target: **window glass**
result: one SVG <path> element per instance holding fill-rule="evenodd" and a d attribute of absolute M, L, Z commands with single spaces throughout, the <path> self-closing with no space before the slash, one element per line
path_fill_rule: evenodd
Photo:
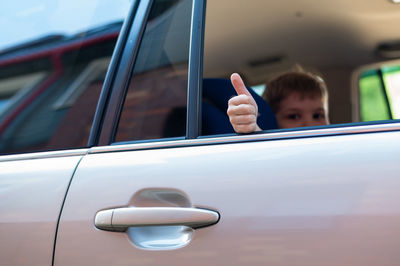
<path fill-rule="evenodd" d="M 364 73 L 359 82 L 360 92 L 360 109 L 361 121 L 366 121 L 385 120 L 390 119 L 390 113 L 387 102 L 385 94 L 385 90 L 383 80 L 377 71 L 369 71 Z"/>
<path fill-rule="evenodd" d="M 155 1 L 151 9 L 146 27 L 125 99 L 115 138 L 115 141 L 125 141 L 154 139 L 185 136 L 186 122 L 186 103 L 187 99 L 188 65 L 192 0 L 160 0 Z"/>
<path fill-rule="evenodd" d="M 67 0 L 51 1 L 47 0 L 10 2 L 0 10 L 0 22 L 3 29 L 0 39 L 0 154 L 5 154 L 60 149 L 86 147 L 98 99 L 114 47 L 123 21 L 131 4 L 131 0 L 103 1 L 97 0 L 87 1 Z"/>
<path fill-rule="evenodd" d="M 256 85 L 251 87 L 254 92 L 258 95 L 262 96 L 262 95 L 266 89 L 266 85 L 264 84 L 259 84 L 261 85 Z"/>
<path fill-rule="evenodd" d="M 383 67 L 382 69 L 385 83 L 386 91 L 393 119 L 400 119 L 400 66 L 393 66 L 389 67 Z"/>
<path fill-rule="evenodd" d="M 361 75 L 359 83 L 359 97 L 361 121 L 389 120 L 390 119 L 400 119 L 400 66 L 392 65 L 386 67 L 384 63 L 379 69 L 373 69 L 365 70 Z"/>

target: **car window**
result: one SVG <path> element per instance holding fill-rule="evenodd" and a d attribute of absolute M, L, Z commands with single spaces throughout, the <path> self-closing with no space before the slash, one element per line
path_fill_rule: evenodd
<path fill-rule="evenodd" d="M 159 0 L 154 2 L 149 15 L 133 71 L 127 90 L 115 138 L 116 142 L 179 137 L 185 136 L 188 74 L 188 66 L 192 0 Z"/>
<path fill-rule="evenodd" d="M 202 135 L 208 135 L 234 132 L 226 115 L 227 101 L 237 93 L 233 90 L 225 90 L 224 86 L 214 80 L 218 79 L 229 80 L 231 74 L 236 72 L 241 75 L 247 87 L 255 87 L 255 94 L 262 95 L 264 90 L 269 91 L 268 84 L 277 77 L 288 72 L 304 72 L 311 73 L 326 84 L 329 92 L 329 116 L 330 124 L 352 124 L 370 121 L 398 119 L 398 66 L 382 67 L 382 74 L 377 75 L 377 68 L 369 69 L 354 81 L 354 74 L 363 66 L 398 58 L 400 34 L 395 25 L 400 24 L 400 8 L 389 1 L 365 4 L 342 1 L 335 1 L 328 5 L 319 5 L 314 1 L 263 1 L 252 0 L 246 1 L 228 1 L 209 0 L 207 4 L 204 49 L 203 112 Z M 279 124 L 260 128 L 265 130 L 280 129 Z M 360 84 L 359 98 L 353 98 L 354 88 L 358 89 Z M 269 101 L 260 97 L 257 103 Z M 381 53 L 383 47 L 391 53 Z M 259 112 L 258 121 L 265 113 Z M 390 41 L 392 45 L 381 45 Z M 230 15 L 221 15 L 225 11 Z M 277 114 L 276 107 L 272 115 Z M 314 126 L 306 128 L 318 128 Z"/>
<path fill-rule="evenodd" d="M 377 68 L 367 68 L 360 73 L 359 80 L 359 91 L 358 98 L 360 109 L 359 109 L 361 121 L 389 120 L 392 119 L 400 119 L 400 65 L 394 64 L 383 64 Z"/>
<path fill-rule="evenodd" d="M 87 142 L 98 99 L 114 47 L 123 21 L 129 10 L 131 4 L 131 0 L 80 2 L 82 1 L 20 1 L 8 3 L 0 12 L 1 22 L 3 29 L 0 39 L 0 154 L 6 154 L 85 147 Z"/>

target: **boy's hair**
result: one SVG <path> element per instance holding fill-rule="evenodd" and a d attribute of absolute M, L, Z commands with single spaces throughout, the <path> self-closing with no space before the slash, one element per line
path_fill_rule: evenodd
<path fill-rule="evenodd" d="M 262 96 L 268 103 L 271 107 L 274 112 L 278 111 L 280 107 L 280 102 L 284 99 L 290 94 L 294 92 L 299 94 L 303 97 L 317 98 L 328 98 L 328 92 L 327 87 L 324 81 L 319 77 L 311 73 L 303 72 L 295 71 L 297 72 L 287 72 L 283 74 L 279 75 L 268 82 L 265 90 Z"/>

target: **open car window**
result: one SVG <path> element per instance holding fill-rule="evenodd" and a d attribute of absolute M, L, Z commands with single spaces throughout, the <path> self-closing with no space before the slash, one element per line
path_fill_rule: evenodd
<path fill-rule="evenodd" d="M 220 85 L 209 85 L 210 80 L 221 79 L 229 81 L 230 75 L 235 72 L 240 73 L 246 85 L 254 88 L 255 94 L 262 95 L 264 90 L 269 88 L 264 85 L 283 73 L 291 71 L 303 71 L 312 73 L 324 80 L 329 90 L 329 118 L 331 126 L 339 124 L 358 125 L 359 123 L 377 121 L 384 123 L 398 119 L 399 93 L 399 64 L 386 64 L 385 62 L 398 58 L 400 35 L 396 25 L 400 25 L 400 6 L 389 1 L 363 2 L 335 1 L 322 5 L 317 1 L 228 1 L 208 0 L 207 5 L 204 50 L 203 117 L 202 126 L 203 130 L 202 135 L 225 134 L 233 133 L 233 129 L 229 127 L 229 120 L 226 115 L 227 101 L 237 93 L 231 90 L 230 94 L 221 97 L 222 90 Z M 378 64 L 382 67 L 365 69 L 365 65 Z M 216 116 L 221 117 L 219 125 L 214 121 Z M 267 126 L 264 130 L 275 129 Z"/>

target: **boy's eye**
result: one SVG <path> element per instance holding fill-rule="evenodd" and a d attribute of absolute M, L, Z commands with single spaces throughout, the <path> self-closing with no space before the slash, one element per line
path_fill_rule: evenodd
<path fill-rule="evenodd" d="M 298 120 L 300 117 L 300 115 L 296 114 L 290 114 L 286 117 L 289 119 L 294 120 Z"/>
<path fill-rule="evenodd" d="M 313 119 L 317 120 L 324 119 L 325 118 L 325 114 L 323 113 L 317 113 L 313 114 Z"/>

